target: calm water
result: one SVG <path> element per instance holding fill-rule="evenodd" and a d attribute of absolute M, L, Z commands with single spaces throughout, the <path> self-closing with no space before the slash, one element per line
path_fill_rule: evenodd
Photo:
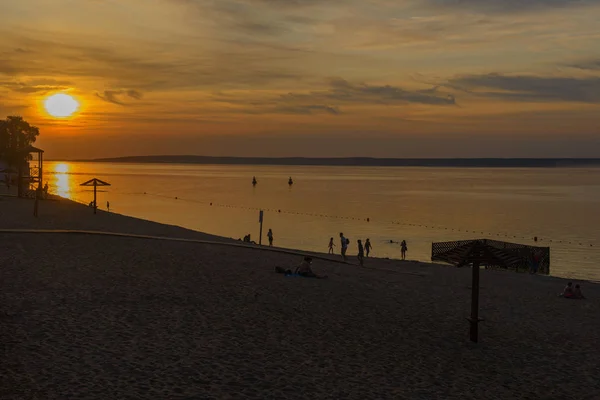
<path fill-rule="evenodd" d="M 46 169 L 51 192 L 85 203 L 91 202 L 92 193 L 78 184 L 94 177 L 108 181 L 112 186 L 100 194 L 98 203 L 103 209 L 108 200 L 114 212 L 235 238 L 251 233 L 252 239 L 258 241 L 259 229 L 257 208 L 265 209 L 264 236 L 268 228 L 273 228 L 276 246 L 327 252 L 328 239 L 332 236 L 337 239 L 342 230 L 352 241 L 350 252 L 356 253 L 356 239 L 371 238 L 376 256 L 398 258 L 400 254 L 399 244 L 389 244 L 389 240 L 408 242 L 408 258 L 430 262 L 431 242 L 485 237 L 534 245 L 533 237 L 538 236 L 538 246 L 551 246 L 551 270 L 553 275 L 600 280 L 600 239 L 600 169 L 494 169 L 257 166 L 121 164 L 49 162 Z M 295 180 L 292 188 L 288 187 L 287 181 L 290 176 Z M 257 187 L 250 185 L 253 176 L 257 176 Z"/>

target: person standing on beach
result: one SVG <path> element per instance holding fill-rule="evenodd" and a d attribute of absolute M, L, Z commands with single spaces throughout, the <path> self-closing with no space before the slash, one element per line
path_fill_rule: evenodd
<path fill-rule="evenodd" d="M 363 245 L 361 240 L 360 239 L 357 241 L 358 247 L 358 254 L 357 256 L 361 267 L 363 266 L 364 254 L 364 250 Z"/>
<path fill-rule="evenodd" d="M 372 248 L 372 246 L 369 238 L 367 238 L 365 244 L 366 257 L 369 257 L 370 252 Z"/>
<path fill-rule="evenodd" d="M 340 233 L 341 250 L 341 254 L 344 261 L 346 261 L 346 253 L 349 242 L 349 241 L 344 235 L 341 231 Z"/>
<path fill-rule="evenodd" d="M 329 242 L 328 249 L 328 254 L 334 254 L 333 246 L 334 247 L 335 247 L 334 243 L 334 239 L 335 238 L 331 237 Z"/>
<path fill-rule="evenodd" d="M 272 229 L 269 229 L 267 235 L 269 242 L 269 246 L 272 247 L 273 245 L 273 234 Z"/>
<path fill-rule="evenodd" d="M 407 248 L 407 244 L 405 240 L 402 240 L 401 245 L 401 250 L 402 260 L 405 260 L 406 256 Z"/>

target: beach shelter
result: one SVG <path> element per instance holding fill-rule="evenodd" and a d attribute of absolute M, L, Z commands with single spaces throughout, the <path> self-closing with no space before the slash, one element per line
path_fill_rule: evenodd
<path fill-rule="evenodd" d="M 523 266 L 527 269 L 533 259 L 542 267 L 541 273 L 549 274 L 549 248 L 530 246 L 484 239 L 432 243 L 432 261 L 442 261 L 459 267 L 472 266 L 472 291 L 470 325 L 470 341 L 478 342 L 478 324 L 480 320 L 478 315 L 479 307 L 479 274 L 481 266 L 504 269 L 513 269 L 518 272 Z"/>
<path fill-rule="evenodd" d="M 97 212 L 97 187 L 100 186 L 111 186 L 110 184 L 104 181 L 95 178 L 92 179 L 87 181 L 79 185 L 82 186 L 93 186 L 94 197 L 93 200 L 93 206 L 94 214 L 98 213 Z"/>

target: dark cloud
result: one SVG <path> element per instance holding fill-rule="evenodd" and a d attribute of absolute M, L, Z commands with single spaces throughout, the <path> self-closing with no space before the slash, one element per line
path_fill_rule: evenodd
<path fill-rule="evenodd" d="M 65 81 L 59 81 L 48 79 L 42 80 L 35 80 L 30 82 L 8 81 L 0 81 L 0 86 L 15 92 L 24 93 L 45 93 L 55 91 L 60 91 L 65 90 L 69 88 L 70 83 Z"/>
<path fill-rule="evenodd" d="M 536 11 L 545 9 L 562 8 L 577 7 L 600 4 L 600 0 L 426 0 L 430 5 L 452 8 L 502 13 L 509 13 L 527 11 Z"/>
<path fill-rule="evenodd" d="M 5 58 L 0 53 L 0 72 L 12 76 L 67 76 L 73 79 L 82 77 L 103 79 L 112 87 L 134 86 L 142 90 L 170 90 L 216 86 L 247 86 L 264 85 L 284 80 L 300 80 L 304 77 L 294 71 L 300 63 L 290 61 L 302 59 L 304 54 L 285 48 L 235 42 L 225 43 L 221 46 L 206 45 L 206 49 L 202 44 L 192 49 L 174 44 L 171 50 L 176 56 L 164 57 L 164 49 L 151 43 L 138 43 L 136 49 L 127 51 L 114 46 L 102 47 L 94 44 L 74 43 L 68 38 L 57 37 L 56 40 L 31 38 L 16 33 L 6 34 L 6 39 L 24 46 L 35 51 L 35 56 L 25 53 L 17 53 Z"/>
<path fill-rule="evenodd" d="M 449 87 L 473 93 L 477 95 L 515 101 L 550 102 L 571 102 L 600 103 L 600 78 L 596 77 L 579 78 L 567 77 L 553 77 L 518 75 L 505 75 L 492 73 L 484 75 L 468 75 L 449 80 Z"/>
<path fill-rule="evenodd" d="M 101 93 L 96 93 L 96 96 L 105 101 L 108 102 L 120 105 L 124 105 L 128 104 L 123 101 L 123 97 L 127 97 L 138 100 L 142 98 L 142 93 L 135 90 L 108 90 Z"/>
<path fill-rule="evenodd" d="M 131 90 L 127 90 L 126 94 L 130 97 L 137 100 L 141 99 L 143 95 L 142 94 L 142 93 L 135 90 L 129 89 Z"/>
<path fill-rule="evenodd" d="M 308 115 L 316 113 L 325 113 L 335 115 L 341 114 L 340 110 L 336 107 L 324 105 L 299 105 L 295 106 L 289 105 L 291 106 L 279 106 L 272 110 L 277 113 L 291 114 L 295 114 Z"/>
<path fill-rule="evenodd" d="M 593 60 L 588 60 L 573 64 L 567 66 L 571 67 L 584 70 L 592 70 L 596 71 L 600 70 L 600 59 L 591 59 Z"/>
<path fill-rule="evenodd" d="M 455 105 L 456 103 L 454 96 L 450 94 L 443 94 L 438 92 L 437 88 L 412 91 L 403 89 L 399 87 L 390 85 L 376 86 L 365 84 L 354 85 L 343 79 L 335 78 L 330 81 L 331 89 L 324 93 L 320 93 L 316 92 L 311 95 L 316 96 L 323 96 L 329 99 L 345 102 L 354 102 L 374 104 L 388 104 L 388 105 L 413 103 L 435 105 Z"/>
<path fill-rule="evenodd" d="M 216 94 L 214 100 L 243 107 L 241 110 L 236 108 L 234 112 L 244 112 L 254 114 L 280 113 L 285 114 L 307 114 L 324 113 L 334 115 L 344 114 L 340 107 L 353 104 L 364 105 L 395 105 L 424 104 L 438 106 L 449 106 L 457 104 L 453 95 L 441 93 L 438 86 L 423 90 L 406 90 L 396 86 L 387 85 L 379 86 L 364 84 L 353 84 L 341 78 L 333 78 L 328 83 L 328 88 L 324 90 L 305 93 L 289 93 L 275 97 L 257 98 L 241 98 L 223 93 Z"/>

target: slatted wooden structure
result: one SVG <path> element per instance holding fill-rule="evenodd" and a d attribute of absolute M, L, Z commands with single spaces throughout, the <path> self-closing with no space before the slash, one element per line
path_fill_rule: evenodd
<path fill-rule="evenodd" d="M 549 274 L 550 265 L 549 248 L 531 246 L 485 239 L 432 243 L 432 260 L 446 262 L 460 267 L 465 266 L 472 266 L 472 283 L 470 327 L 470 339 L 474 342 L 478 342 L 479 304 L 479 271 L 481 266 L 488 268 L 513 269 L 517 272 L 522 269 L 529 270 L 536 262 L 537 272 Z"/>
<path fill-rule="evenodd" d="M 538 265 L 537 269 L 537 273 L 548 275 L 550 272 L 550 251 L 549 247 L 543 247 L 533 246 L 487 239 L 469 240 L 432 243 L 432 261 L 440 261 L 459 266 L 467 266 L 473 264 L 469 260 L 469 255 L 473 250 L 476 245 L 481 245 L 483 251 L 486 256 L 481 260 L 480 264 L 486 268 L 513 270 L 517 272 L 524 271 L 529 271 L 536 260 Z"/>

